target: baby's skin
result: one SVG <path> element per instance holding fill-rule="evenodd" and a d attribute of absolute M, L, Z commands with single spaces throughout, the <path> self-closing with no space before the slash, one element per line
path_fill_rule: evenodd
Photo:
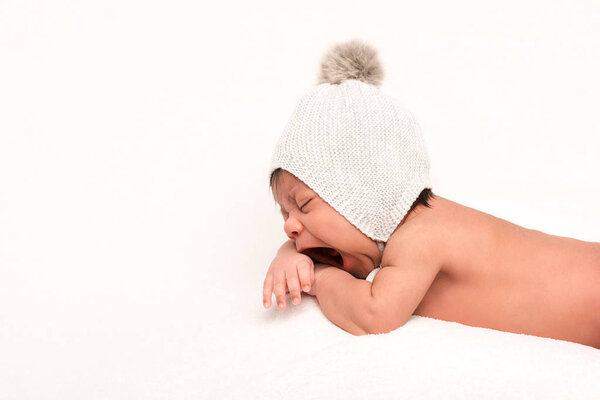
<path fill-rule="evenodd" d="M 271 264 L 264 281 L 263 296 L 264 306 L 269 308 L 273 292 L 280 309 L 286 309 L 286 291 L 296 305 L 300 300 L 302 290 L 316 297 L 324 313 L 334 324 L 355 335 L 389 332 L 402 326 L 414 315 L 456 322 L 467 325 L 564 340 L 600 348 L 600 243 L 555 236 L 522 227 L 493 216 L 456 203 L 437 195 L 429 201 L 430 207 L 419 206 L 406 216 L 388 240 L 382 257 L 375 242 L 362 233 L 295 176 L 285 170 L 274 187 L 274 196 L 284 215 L 284 230 L 290 240 L 284 244 Z M 378 265 L 382 267 L 371 282 L 363 279 Z"/>

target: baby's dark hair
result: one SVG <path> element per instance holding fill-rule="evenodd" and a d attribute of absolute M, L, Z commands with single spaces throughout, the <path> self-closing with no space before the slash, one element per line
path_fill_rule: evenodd
<path fill-rule="evenodd" d="M 436 197 L 430 188 L 424 188 L 421 192 L 417 198 L 413 203 L 406 215 L 413 211 L 417 206 L 422 205 L 429 208 L 432 206 L 427 202 Z M 277 190 L 277 185 L 279 176 L 281 175 L 284 170 L 281 168 L 276 168 L 272 173 L 270 179 L 270 186 L 271 190 Z"/>

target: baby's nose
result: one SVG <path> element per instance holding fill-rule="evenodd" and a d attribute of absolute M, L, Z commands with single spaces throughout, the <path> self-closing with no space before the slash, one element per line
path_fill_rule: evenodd
<path fill-rule="evenodd" d="M 284 230 L 287 236 L 291 239 L 295 239 L 300 233 L 302 229 L 302 226 L 299 221 L 294 218 L 290 217 L 288 217 L 288 218 L 284 224 Z"/>

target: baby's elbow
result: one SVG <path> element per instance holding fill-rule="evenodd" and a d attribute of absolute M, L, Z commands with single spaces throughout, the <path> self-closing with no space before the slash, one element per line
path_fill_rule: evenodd
<path fill-rule="evenodd" d="M 376 332 L 375 330 L 369 329 L 356 328 L 348 331 L 350 333 L 354 336 L 362 336 L 380 333 L 388 333 L 386 332 Z"/>
<path fill-rule="evenodd" d="M 381 334 L 388 333 L 397 329 L 405 325 L 409 319 L 399 315 L 392 315 L 384 313 L 374 313 L 370 319 L 368 326 L 367 324 L 366 334 Z"/>
<path fill-rule="evenodd" d="M 377 330 L 378 329 L 373 329 L 370 320 L 364 321 L 363 319 L 362 323 L 358 324 L 354 324 L 350 328 L 346 328 L 347 332 L 348 332 L 355 336 L 362 336 L 371 334 L 376 333 L 375 330 Z"/>
<path fill-rule="evenodd" d="M 362 336 L 370 334 L 370 332 L 364 329 L 359 327 L 355 327 L 354 329 L 348 331 L 354 336 Z"/>
<path fill-rule="evenodd" d="M 396 307 L 392 307 L 389 303 L 378 301 L 372 297 L 368 301 L 364 302 L 364 306 L 360 313 L 361 317 L 359 323 L 352 334 L 356 336 L 371 334 L 384 334 L 395 330 L 403 326 L 411 318 L 411 313 L 405 314 Z"/>
<path fill-rule="evenodd" d="M 404 324 L 379 324 L 369 329 L 365 334 L 384 334 L 389 333 L 397 329 L 401 328 Z"/>

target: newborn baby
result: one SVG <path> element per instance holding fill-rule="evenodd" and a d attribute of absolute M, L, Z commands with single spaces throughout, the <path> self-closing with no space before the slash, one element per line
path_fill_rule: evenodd
<path fill-rule="evenodd" d="M 280 309 L 285 309 L 287 290 L 294 304 L 300 303 L 300 289 L 316 296 L 324 313 L 334 324 L 355 335 L 388 332 L 402 326 L 413 314 L 475 326 L 565 340 L 600 348 L 600 244 L 550 235 L 527 229 L 490 215 L 461 205 L 439 196 L 433 196 L 428 202 L 430 207 L 419 203 L 397 227 L 388 240 L 382 258 L 375 242 L 364 235 L 301 181 L 286 171 L 279 170 L 274 196 L 281 207 L 284 220 L 284 229 L 290 240 L 283 245 L 267 273 L 264 285 L 264 307 L 269 307 L 273 290 Z M 379 264 L 381 269 L 371 282 L 358 278 L 364 278 Z M 314 262 L 332 265 L 313 268 Z"/>
<path fill-rule="evenodd" d="M 280 309 L 285 309 L 287 291 L 295 305 L 300 302 L 302 290 L 316 297 L 324 313 L 334 324 L 355 335 L 389 332 L 400 327 L 414 314 L 468 325 L 565 340 L 600 348 L 600 244 L 555 236 L 524 228 L 433 194 L 429 179 L 429 162 L 423 137 L 413 115 L 377 88 L 384 73 L 374 50 L 364 43 L 352 41 L 335 46 L 323 59 L 317 87 L 305 95 L 298 104 L 276 147 L 269 176 L 274 197 L 284 217 L 284 230 L 289 239 L 280 249 L 267 272 L 263 289 L 264 306 L 269 309 L 273 292 Z M 365 279 L 378 265 L 382 267 L 371 282 Z"/>

